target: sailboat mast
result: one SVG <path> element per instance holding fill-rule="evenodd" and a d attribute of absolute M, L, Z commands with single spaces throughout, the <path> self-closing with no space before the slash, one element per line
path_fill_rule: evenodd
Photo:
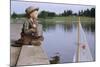
<path fill-rule="evenodd" d="M 79 44 L 80 40 L 80 24 L 79 26 L 80 22 L 80 17 L 78 17 L 78 22 L 77 26 L 78 26 L 77 39 L 77 57 L 75 58 L 77 58 L 76 62 L 79 62 L 80 54 L 79 56 L 80 51 L 80 47 L 79 49 L 80 43 Z"/>

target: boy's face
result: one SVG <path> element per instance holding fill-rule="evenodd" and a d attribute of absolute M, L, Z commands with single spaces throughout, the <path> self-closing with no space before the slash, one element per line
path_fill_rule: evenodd
<path fill-rule="evenodd" d="M 31 18 L 36 19 L 38 18 L 38 11 L 35 11 L 31 13 L 30 16 Z"/>

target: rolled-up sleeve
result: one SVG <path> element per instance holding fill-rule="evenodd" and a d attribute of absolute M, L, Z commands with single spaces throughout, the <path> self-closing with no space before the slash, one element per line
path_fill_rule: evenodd
<path fill-rule="evenodd" d="M 29 28 L 29 23 L 28 22 L 24 22 L 23 27 L 24 33 L 27 34 L 31 34 L 32 32 Z"/>

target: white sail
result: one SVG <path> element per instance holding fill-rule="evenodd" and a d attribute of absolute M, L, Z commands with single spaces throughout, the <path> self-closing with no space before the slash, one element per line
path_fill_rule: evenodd
<path fill-rule="evenodd" d="M 80 18 L 79 17 L 78 29 L 79 27 L 78 32 L 78 43 L 76 52 L 73 59 L 73 62 L 80 62 L 89 61 L 93 61 L 93 59 L 90 51 L 86 37 L 85 33 L 80 22 Z"/>

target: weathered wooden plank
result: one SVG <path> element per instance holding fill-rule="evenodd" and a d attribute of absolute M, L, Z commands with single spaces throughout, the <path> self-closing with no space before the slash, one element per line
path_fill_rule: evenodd
<path fill-rule="evenodd" d="M 12 47 L 11 45 L 10 50 L 11 50 L 10 55 L 10 66 L 15 66 L 17 62 L 19 54 L 21 50 L 21 47 Z"/>
<path fill-rule="evenodd" d="M 25 45 L 21 47 L 23 48 L 22 49 L 20 54 L 19 59 L 17 63 L 17 66 L 22 65 L 31 65 L 44 64 L 49 64 L 49 62 L 48 58 L 41 47 L 41 46 Z"/>

